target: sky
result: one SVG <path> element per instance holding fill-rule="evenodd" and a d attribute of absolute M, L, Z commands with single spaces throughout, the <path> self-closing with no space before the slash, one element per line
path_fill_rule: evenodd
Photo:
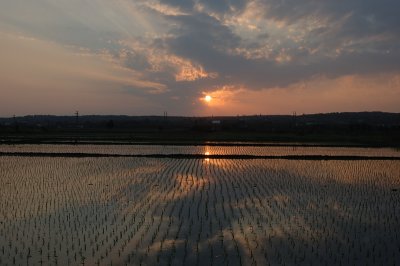
<path fill-rule="evenodd" d="M 165 111 L 170 115 L 186 116 L 276 114 L 366 111 L 400 112 L 400 0 L 218 0 L 0 0 L 0 116 L 38 114 L 73 115 L 77 109 L 82 114 L 162 115 Z M 204 100 L 207 94 L 213 98 L 209 102 Z"/>

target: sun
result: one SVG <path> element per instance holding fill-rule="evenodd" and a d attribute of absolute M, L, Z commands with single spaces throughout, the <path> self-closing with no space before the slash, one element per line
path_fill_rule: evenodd
<path fill-rule="evenodd" d="M 206 102 L 211 102 L 212 98 L 210 95 L 206 95 L 204 99 Z"/>

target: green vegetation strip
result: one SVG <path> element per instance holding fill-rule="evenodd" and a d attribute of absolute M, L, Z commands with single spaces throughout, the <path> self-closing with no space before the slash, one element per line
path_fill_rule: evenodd
<path fill-rule="evenodd" d="M 389 156 L 353 156 L 341 155 L 337 156 L 319 155 L 284 155 L 280 156 L 268 155 L 260 155 L 262 156 L 254 155 L 218 155 L 190 154 L 117 154 L 109 154 L 87 153 L 52 153 L 30 152 L 0 152 L 0 157 L 10 156 L 19 157 L 64 157 L 77 158 L 96 157 L 100 158 L 105 157 L 116 157 L 139 158 L 162 158 L 185 159 L 275 159 L 298 160 L 400 160 L 400 157 Z"/>

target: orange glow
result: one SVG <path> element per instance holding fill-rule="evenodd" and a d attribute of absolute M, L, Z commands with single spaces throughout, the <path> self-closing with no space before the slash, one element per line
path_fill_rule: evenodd
<path fill-rule="evenodd" d="M 206 156 L 210 155 L 210 151 L 209 153 L 208 151 L 203 154 Z M 211 160 L 208 158 L 203 159 L 206 161 L 204 162 L 208 162 Z"/>
<path fill-rule="evenodd" d="M 212 98 L 210 95 L 206 95 L 204 99 L 206 102 L 211 102 Z"/>

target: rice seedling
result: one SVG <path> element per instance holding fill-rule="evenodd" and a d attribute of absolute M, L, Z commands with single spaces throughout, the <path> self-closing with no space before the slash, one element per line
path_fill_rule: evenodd
<path fill-rule="evenodd" d="M 90 158 L 30 157 L 2 156 L 0 160 L 0 265 L 223 265 L 307 265 L 336 264 L 391 265 L 400 263 L 400 209 L 400 161 L 392 160 L 347 161 L 335 160 L 325 161 L 279 160 L 136 158 Z M 274 147 L 234 147 L 184 147 L 176 147 L 175 152 L 202 153 L 206 149 L 212 154 L 223 153 L 269 153 Z M 124 148 L 123 152 L 154 152 L 155 147 Z M 364 150 L 334 150 L 327 148 L 326 153 L 352 152 L 366 154 Z M 96 147 L 96 152 L 116 152 L 116 147 Z M 68 149 L 72 147 L 48 147 L 24 147 L 29 150 L 46 149 Z M 308 152 L 299 148 L 294 152 Z"/>

